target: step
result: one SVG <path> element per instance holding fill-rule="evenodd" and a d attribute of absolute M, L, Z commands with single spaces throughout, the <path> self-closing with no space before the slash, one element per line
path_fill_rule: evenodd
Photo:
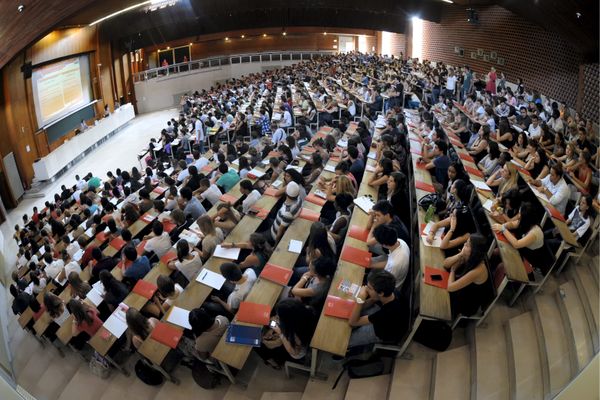
<path fill-rule="evenodd" d="M 315 379 L 309 379 L 304 389 L 302 400 L 343 400 L 346 394 L 349 378 L 347 373 L 344 373 L 341 377 L 335 389 L 332 388 L 342 369 L 340 362 L 334 365 L 330 362 L 327 365 L 324 360 L 319 367 L 319 372 L 323 372 L 327 374 L 327 380 Z"/>
<path fill-rule="evenodd" d="M 575 283 L 579 293 L 580 299 L 589 319 L 590 327 L 593 337 L 593 339 L 597 338 L 600 323 L 599 310 L 599 293 L 598 286 L 596 285 L 590 269 L 582 265 L 576 265 L 571 270 L 575 277 Z M 596 339 L 595 344 L 595 350 L 598 351 L 598 344 Z"/>
<path fill-rule="evenodd" d="M 534 321 L 531 313 L 527 312 L 509 320 L 507 324 L 507 345 L 509 361 L 509 365 L 508 370 L 510 375 L 511 399 L 544 400 L 543 384 L 537 336 Z"/>
<path fill-rule="evenodd" d="M 474 349 L 476 356 L 476 399 L 495 400 L 508 400 L 510 392 L 509 381 L 507 372 L 508 370 L 507 347 L 505 330 L 503 324 L 488 324 L 484 327 L 478 327 L 475 332 Z"/>
<path fill-rule="evenodd" d="M 545 350 L 547 357 L 549 378 L 550 382 L 550 394 L 553 397 L 570 382 L 572 376 L 574 376 L 573 370 L 576 368 L 576 362 L 574 354 L 570 353 L 570 349 L 569 342 L 565 333 L 567 328 L 563 323 L 556 299 L 556 295 L 544 294 L 539 293 L 533 298 L 535 310 L 539 316 L 543 333 Z"/>
<path fill-rule="evenodd" d="M 571 280 L 561 285 L 557 296 L 563 322 L 569 329 L 565 330 L 566 335 L 570 342 L 571 350 L 576 355 L 577 365 L 577 371 L 583 369 L 591 359 L 593 354 L 591 335 L 585 313 L 575 285 Z"/>
<path fill-rule="evenodd" d="M 441 399 L 469 399 L 471 390 L 471 372 L 470 350 L 468 345 L 464 345 L 444 352 L 438 353 L 435 359 L 433 382 L 433 400 Z"/>
<path fill-rule="evenodd" d="M 390 382 L 391 375 L 389 374 L 359 379 L 350 379 L 345 398 L 345 400 L 355 400 L 376 399 L 383 399 L 387 398 Z"/>
<path fill-rule="evenodd" d="M 431 380 L 433 364 L 433 360 L 426 358 L 415 358 L 411 360 L 407 360 L 399 358 L 395 360 L 389 397 L 390 400 L 403 398 L 408 399 L 428 399 L 430 396 Z"/>
<path fill-rule="evenodd" d="M 301 392 L 264 392 L 261 397 L 260 400 L 301 400 L 303 393 Z"/>

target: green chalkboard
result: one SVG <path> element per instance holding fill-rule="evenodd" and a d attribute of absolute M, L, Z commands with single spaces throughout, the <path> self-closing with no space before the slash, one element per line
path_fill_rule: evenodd
<path fill-rule="evenodd" d="M 54 142 L 69 132 L 76 128 L 80 128 L 81 120 L 89 120 L 95 117 L 95 103 L 93 103 L 80 110 L 71 114 L 47 128 L 46 131 L 49 145 Z"/>

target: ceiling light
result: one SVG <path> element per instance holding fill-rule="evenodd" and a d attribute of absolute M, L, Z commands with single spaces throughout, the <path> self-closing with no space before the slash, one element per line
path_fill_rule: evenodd
<path fill-rule="evenodd" d="M 446 3 L 453 4 L 453 1 L 451 0 L 441 0 Z"/>
<path fill-rule="evenodd" d="M 286 34 L 288 33 L 284 31 L 282 34 L 284 36 L 288 35 Z"/>
<path fill-rule="evenodd" d="M 334 39 L 333 42 L 336 43 L 337 43 L 337 39 Z"/>
<path fill-rule="evenodd" d="M 264 32 L 262 36 L 264 37 L 267 37 L 267 34 L 265 33 Z"/>
<path fill-rule="evenodd" d="M 241 38 L 244 39 L 245 37 L 245 35 L 241 35 Z"/>
<path fill-rule="evenodd" d="M 327 36 L 327 32 L 323 32 L 324 37 L 326 34 Z"/>
<path fill-rule="evenodd" d="M 225 37 L 225 41 L 229 41 L 229 38 L 227 37 Z"/>
<path fill-rule="evenodd" d="M 170 46 L 167 46 L 167 50 L 170 50 Z"/>
<path fill-rule="evenodd" d="M 190 41 L 189 46 L 192 46 L 194 44 L 191 42 Z"/>
<path fill-rule="evenodd" d="M 152 3 L 150 0 L 146 1 L 144 1 L 125 8 L 108 15 L 97 20 L 89 24 L 89 26 L 92 26 L 105 20 L 109 19 L 126 12 Z"/>

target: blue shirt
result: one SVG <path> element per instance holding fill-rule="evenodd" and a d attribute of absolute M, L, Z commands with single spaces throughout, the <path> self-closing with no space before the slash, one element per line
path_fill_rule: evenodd
<path fill-rule="evenodd" d="M 266 114 L 261 117 L 261 129 L 263 134 L 270 131 L 270 120 L 267 114 Z"/>
<path fill-rule="evenodd" d="M 199 218 L 201 216 L 206 213 L 206 211 L 199 200 L 195 197 L 192 197 L 187 203 L 184 209 L 184 213 L 186 216 L 189 215 L 195 220 Z"/>
<path fill-rule="evenodd" d="M 436 181 L 441 184 L 445 187 L 448 181 L 448 177 L 447 172 L 450 165 L 450 158 L 446 155 L 442 155 L 433 159 L 433 163 L 435 167 L 435 173 Z"/>
<path fill-rule="evenodd" d="M 240 177 L 234 169 L 229 169 L 227 173 L 223 174 L 217 181 L 216 184 L 219 186 L 223 187 L 224 191 L 227 192 L 240 180 Z"/>
<path fill-rule="evenodd" d="M 129 278 L 137 280 L 143 278 L 150 270 L 150 263 L 146 256 L 138 257 L 124 272 L 122 276 Z"/>

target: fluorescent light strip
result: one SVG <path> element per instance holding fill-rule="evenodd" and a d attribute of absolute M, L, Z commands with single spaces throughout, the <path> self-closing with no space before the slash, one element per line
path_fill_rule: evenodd
<path fill-rule="evenodd" d="M 89 24 L 89 26 L 92 26 L 96 24 L 126 12 L 152 3 L 152 1 L 148 0 L 125 8 L 99 19 Z"/>
<path fill-rule="evenodd" d="M 441 0 L 446 3 L 453 4 L 453 1 L 451 0 Z"/>

